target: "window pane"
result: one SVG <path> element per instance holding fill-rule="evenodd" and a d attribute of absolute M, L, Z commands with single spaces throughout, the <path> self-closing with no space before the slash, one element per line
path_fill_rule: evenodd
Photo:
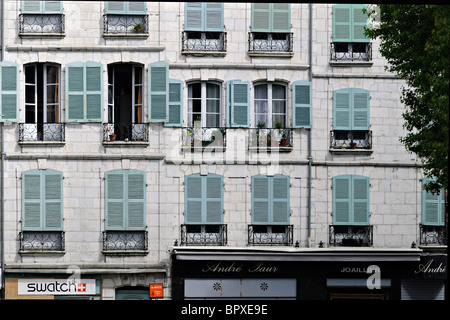
<path fill-rule="evenodd" d="M 206 84 L 206 98 L 218 98 L 220 97 L 219 86 L 214 84 Z"/>
<path fill-rule="evenodd" d="M 265 84 L 261 85 L 259 85 L 255 86 L 255 99 L 267 99 L 267 85 Z"/>
<path fill-rule="evenodd" d="M 59 96 L 58 95 L 58 86 L 56 85 L 48 85 L 47 88 L 47 103 L 58 103 Z"/>
<path fill-rule="evenodd" d="M 219 113 L 220 111 L 219 100 L 208 100 L 206 101 L 207 107 L 206 109 L 207 113 Z"/>
<path fill-rule="evenodd" d="M 272 87 L 272 98 L 275 99 L 286 99 L 286 93 L 285 86 L 273 84 Z"/>
<path fill-rule="evenodd" d="M 285 114 L 285 101 L 273 101 L 272 104 L 272 113 L 275 114 Z"/>
<path fill-rule="evenodd" d="M 52 84 L 59 83 L 59 68 L 56 66 L 47 65 L 47 83 Z"/>

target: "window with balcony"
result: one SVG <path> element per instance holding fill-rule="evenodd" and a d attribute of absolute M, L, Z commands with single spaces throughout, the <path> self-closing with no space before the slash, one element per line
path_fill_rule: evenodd
<path fill-rule="evenodd" d="M 290 18 L 290 4 L 286 3 L 252 3 L 251 24 L 251 31 L 249 34 L 249 55 L 279 55 L 287 54 L 287 56 L 291 56 L 293 52 L 293 35 L 290 31 L 291 27 Z"/>
<path fill-rule="evenodd" d="M 44 252 L 52 251 L 63 252 L 64 250 L 63 213 L 63 177 L 62 172 L 48 169 L 44 170 L 33 170 L 27 171 L 22 174 L 22 231 L 20 234 L 20 252 L 26 252 L 35 251 Z"/>
<path fill-rule="evenodd" d="M 443 188 L 438 195 L 427 191 L 422 187 L 422 220 L 420 228 L 420 245 L 432 245 L 436 246 L 443 245 L 447 245 L 447 230 L 445 224 L 445 200 L 447 193 Z M 422 182 L 422 186 L 430 181 L 430 178 L 423 178 Z"/>
<path fill-rule="evenodd" d="M 207 54 L 224 55 L 226 52 L 226 32 L 224 32 L 223 3 L 215 2 L 185 2 L 185 18 L 184 31 L 182 34 L 182 54 L 202 55 Z"/>
<path fill-rule="evenodd" d="M 290 216 L 290 181 L 288 176 L 280 175 L 270 176 L 262 175 L 252 176 L 252 225 L 248 225 L 248 241 L 249 245 L 292 245 L 293 237 L 292 239 L 293 226 L 289 224 Z"/>
<path fill-rule="evenodd" d="M 21 13 L 19 17 L 19 36 L 58 36 L 63 37 L 65 32 L 65 20 L 63 12 L 63 1 L 36 1 L 26 0 L 22 2 Z"/>
<path fill-rule="evenodd" d="M 364 28 L 366 25 L 369 17 L 363 13 L 363 9 L 367 6 L 360 4 L 339 4 L 333 6 L 333 41 L 330 45 L 331 50 L 330 57 L 330 63 L 344 63 L 348 62 L 357 64 L 359 62 L 368 62 L 372 60 L 372 47 L 369 39 L 364 34 Z"/>
<path fill-rule="evenodd" d="M 6 122 L 4 121 L 14 122 L 18 122 L 19 106 L 19 66 L 17 63 L 9 61 L 0 61 L 0 70 L 1 74 L 0 79 L 0 122 Z"/>
<path fill-rule="evenodd" d="M 223 224 L 223 177 L 215 174 L 202 175 L 198 174 L 193 174 L 185 177 L 185 224 L 181 226 L 181 241 L 182 245 L 226 245 L 227 239 L 226 225 Z"/>
<path fill-rule="evenodd" d="M 122 1 L 106 1 L 105 6 L 105 14 L 103 17 L 103 33 L 104 37 L 119 37 L 123 36 L 128 37 L 142 37 L 146 38 L 149 34 L 147 9 L 146 2 Z"/>

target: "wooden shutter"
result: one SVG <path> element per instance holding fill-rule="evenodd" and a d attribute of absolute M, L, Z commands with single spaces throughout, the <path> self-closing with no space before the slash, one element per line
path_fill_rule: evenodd
<path fill-rule="evenodd" d="M 103 92 L 102 88 L 103 84 L 103 65 L 99 63 L 93 62 L 86 62 L 86 115 L 85 117 L 87 121 L 102 121 L 103 105 Z"/>
<path fill-rule="evenodd" d="M 183 122 L 183 82 L 179 80 L 173 79 L 169 79 L 169 107 L 168 120 L 165 124 L 165 126 L 182 126 Z"/>
<path fill-rule="evenodd" d="M 44 197 L 44 209 L 44 230 L 55 230 L 59 231 L 62 230 L 63 224 L 63 188 L 62 184 L 63 178 L 62 173 L 57 171 L 47 169 L 42 171 L 43 176 L 44 188 L 42 193 Z"/>
<path fill-rule="evenodd" d="M 337 4 L 339 5 L 334 5 L 332 11 L 333 19 L 332 24 L 333 22 L 333 42 L 351 42 L 351 36 L 352 32 L 351 23 L 351 16 L 352 12 L 351 9 L 351 5 L 347 4 Z"/>
<path fill-rule="evenodd" d="M 273 3 L 272 6 L 271 32 L 281 32 L 285 33 L 290 32 L 291 27 L 290 20 L 290 3 Z"/>
<path fill-rule="evenodd" d="M 351 130 L 351 89 L 340 89 L 333 91 L 333 130 Z"/>
<path fill-rule="evenodd" d="M 19 80 L 18 76 L 19 72 L 18 64 L 13 62 L 5 61 L 0 61 L 0 108 L 1 116 L 0 121 L 2 122 L 6 121 L 17 122 L 18 120 L 18 111 L 19 101 L 18 86 Z"/>
<path fill-rule="evenodd" d="M 257 2 L 259 3 L 252 3 L 252 19 L 251 32 L 271 32 L 271 3 Z"/>
<path fill-rule="evenodd" d="M 202 189 L 207 193 L 204 201 L 206 206 L 205 210 L 205 214 L 203 220 L 205 224 L 223 224 L 223 177 L 218 175 L 212 174 L 208 174 L 210 175 L 202 177 L 206 183 L 206 187 Z"/>
<path fill-rule="evenodd" d="M 130 2 L 126 2 L 127 14 L 146 14 L 147 12 L 147 3 L 144 1 L 128 1 Z"/>
<path fill-rule="evenodd" d="M 433 180 L 428 178 L 423 178 L 422 183 L 422 224 L 429 226 L 445 226 L 445 191 L 443 188 L 439 194 L 434 194 L 425 190 L 423 186 Z"/>
<path fill-rule="evenodd" d="M 367 6 L 362 4 L 353 4 L 351 8 L 352 12 L 352 42 L 368 42 L 371 40 L 365 36 L 364 33 L 364 28 L 366 27 L 368 19 L 368 15 L 364 13 L 363 14 L 363 9 L 367 8 Z"/>
<path fill-rule="evenodd" d="M 184 29 L 187 31 L 202 31 L 203 25 L 203 3 L 201 2 L 185 2 L 185 22 Z"/>
<path fill-rule="evenodd" d="M 140 171 L 136 170 L 128 170 L 124 173 L 127 177 L 126 194 L 127 201 L 126 205 L 127 209 L 127 230 L 145 230 L 146 226 L 146 176 L 145 172 Z"/>
<path fill-rule="evenodd" d="M 270 197 L 269 192 L 269 178 L 264 175 L 258 175 L 252 177 L 252 224 L 269 224 L 269 201 Z"/>
<path fill-rule="evenodd" d="M 285 225 L 289 223 L 289 209 L 290 187 L 289 176 L 277 175 L 271 177 L 272 183 L 272 221 L 270 221 L 274 224 L 278 224 Z"/>
<path fill-rule="evenodd" d="M 105 230 L 125 230 L 124 203 L 125 198 L 124 193 L 125 178 L 122 170 L 113 170 L 106 173 L 105 176 L 105 185 L 106 215 Z"/>
<path fill-rule="evenodd" d="M 252 176 L 252 224 L 272 224 L 285 225 L 289 223 L 289 213 L 290 185 L 289 176 L 277 175 L 270 177 L 263 175 Z"/>
<path fill-rule="evenodd" d="M 148 71 L 149 69 L 149 122 L 166 122 L 168 117 L 169 101 L 168 103 L 169 85 L 169 80 L 168 75 L 169 71 L 169 67 L 168 63 L 161 61 L 149 64 Z"/>
<path fill-rule="evenodd" d="M 127 10 L 127 5 L 125 1 L 106 1 L 105 6 L 105 13 L 110 14 L 126 14 Z"/>
<path fill-rule="evenodd" d="M 203 193 L 202 188 L 202 177 L 198 174 L 194 174 L 192 175 L 186 176 L 185 181 L 185 224 L 202 224 L 202 197 Z"/>
<path fill-rule="evenodd" d="M 250 96 L 249 92 L 250 88 L 250 83 L 237 80 L 233 80 L 228 82 L 227 82 L 229 109 L 228 119 L 227 121 L 231 127 L 249 127 L 250 123 L 249 118 L 250 120 Z"/>
<path fill-rule="evenodd" d="M 53 14 L 56 13 L 62 13 L 63 6 L 62 1 L 42 1 L 43 3 L 43 13 Z"/>
<path fill-rule="evenodd" d="M 356 175 L 341 175 L 339 176 L 333 177 L 333 224 L 338 225 L 369 225 L 369 178 L 367 177 Z"/>
<path fill-rule="evenodd" d="M 27 231 L 40 231 L 41 229 L 41 174 L 39 170 L 33 170 L 22 173 L 22 230 Z"/>
<path fill-rule="evenodd" d="M 203 4 L 203 9 L 204 15 L 203 21 L 204 25 L 203 27 L 203 31 L 220 32 L 224 30 L 224 14 L 223 9 L 224 11 L 223 3 L 217 2 L 207 2 Z"/>
<path fill-rule="evenodd" d="M 311 82 L 307 81 L 295 81 L 292 86 L 293 93 L 292 98 L 293 104 L 293 108 L 292 112 L 293 116 L 293 128 L 311 128 L 312 124 L 312 106 L 311 99 L 312 101 L 311 93 Z"/>
<path fill-rule="evenodd" d="M 333 225 L 346 225 L 350 224 L 351 196 L 351 176 L 347 175 L 340 175 L 342 176 L 333 177 Z"/>
<path fill-rule="evenodd" d="M 370 96 L 369 91 L 363 89 L 353 88 L 351 90 L 352 105 L 353 109 L 351 114 L 352 120 L 352 125 L 351 130 L 369 130 L 370 108 L 369 109 L 370 100 Z"/>
<path fill-rule="evenodd" d="M 350 178 L 352 178 L 352 191 L 353 200 L 352 202 L 353 210 L 352 225 L 369 225 L 369 178 L 367 177 L 354 175 Z"/>

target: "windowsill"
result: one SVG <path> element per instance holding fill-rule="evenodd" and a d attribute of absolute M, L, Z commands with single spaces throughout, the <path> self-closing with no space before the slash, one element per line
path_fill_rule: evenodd
<path fill-rule="evenodd" d="M 373 153 L 373 149 L 329 149 L 330 153 L 336 154 L 339 155 L 369 155 Z"/>
<path fill-rule="evenodd" d="M 258 146 L 254 147 L 248 147 L 248 150 L 251 152 L 265 152 L 269 153 L 274 152 L 290 152 L 294 149 L 293 148 L 292 146 L 279 146 L 267 147 L 261 146 Z"/>
<path fill-rule="evenodd" d="M 103 142 L 103 145 L 106 147 L 138 147 L 145 148 L 149 146 L 149 142 L 137 141 L 115 141 L 113 142 Z"/>
<path fill-rule="evenodd" d="M 222 146 L 182 146 L 182 151 L 185 151 L 198 152 L 206 150 L 213 151 L 213 150 L 219 152 L 224 152 L 226 151 L 226 147 Z"/>
<path fill-rule="evenodd" d="M 294 56 L 294 53 L 292 52 L 276 52 L 258 51 L 248 51 L 248 56 L 253 57 L 269 57 L 286 58 L 290 58 Z"/>
<path fill-rule="evenodd" d="M 331 61 L 329 62 L 330 66 L 335 67 L 370 67 L 374 64 L 373 63 L 372 61 L 359 61 L 346 60 L 342 61 Z"/>
<path fill-rule="evenodd" d="M 67 35 L 64 33 L 18 33 L 19 37 L 24 38 L 63 38 Z"/>
<path fill-rule="evenodd" d="M 65 250 L 61 251 L 55 250 L 19 250 L 18 253 L 22 255 L 34 254 L 38 254 L 42 255 L 46 254 L 53 255 L 63 255 L 65 254 Z"/>
<path fill-rule="evenodd" d="M 182 51 L 181 54 L 186 55 L 194 56 L 198 57 L 209 56 L 220 57 L 224 57 L 226 56 L 226 52 L 220 51 Z"/>
<path fill-rule="evenodd" d="M 41 146 L 58 147 L 62 147 L 65 145 L 65 141 L 18 141 L 19 145 L 23 147 L 32 146 L 30 147 Z"/>
<path fill-rule="evenodd" d="M 139 33 L 133 34 L 135 33 L 125 34 L 126 33 L 122 34 L 118 33 L 119 34 L 115 34 L 109 33 L 111 34 L 105 34 L 104 32 L 103 37 L 106 38 L 112 39 L 115 38 L 122 38 L 120 39 L 127 38 L 142 39 L 146 39 L 150 36 L 149 35 L 148 33 L 144 33 L 138 34 Z"/>
<path fill-rule="evenodd" d="M 139 250 L 110 250 L 112 251 L 107 250 L 103 250 L 102 252 L 104 255 L 111 256 L 144 256 L 148 255 L 149 251 Z"/>

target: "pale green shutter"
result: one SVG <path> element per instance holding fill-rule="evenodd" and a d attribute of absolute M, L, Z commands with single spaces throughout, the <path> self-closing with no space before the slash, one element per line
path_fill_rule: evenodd
<path fill-rule="evenodd" d="M 105 230 L 125 230 L 124 203 L 125 202 L 124 191 L 125 179 L 124 175 L 123 170 L 113 170 L 106 173 L 105 178 L 105 191 L 106 209 Z"/>
<path fill-rule="evenodd" d="M 209 175 L 202 177 L 206 186 L 203 189 L 204 193 L 204 203 L 206 206 L 204 215 L 203 220 L 205 224 L 223 224 L 223 177 L 218 175 L 213 174 L 209 174 Z"/>
<path fill-rule="evenodd" d="M 271 198 L 270 200 L 269 183 L 269 178 L 264 175 L 258 175 L 252 177 L 252 224 L 269 224 L 269 209 Z"/>
<path fill-rule="evenodd" d="M 39 170 L 30 170 L 22 174 L 22 231 L 41 231 L 41 174 Z"/>
<path fill-rule="evenodd" d="M 422 183 L 422 224 L 428 226 L 445 226 L 445 192 L 443 188 L 439 194 L 434 194 L 425 190 L 423 186 L 432 180 L 428 178 L 423 178 Z"/>
<path fill-rule="evenodd" d="M 173 79 L 169 79 L 169 111 L 168 122 L 165 123 L 165 126 L 182 126 L 183 122 L 183 82 L 179 80 Z"/>
<path fill-rule="evenodd" d="M 351 5 L 347 4 L 339 4 L 333 6 L 333 19 L 332 24 L 333 22 L 333 42 L 351 42 L 351 16 L 352 12 L 351 9 Z"/>
<path fill-rule="evenodd" d="M 44 229 L 47 231 L 51 230 L 54 231 L 62 231 L 63 225 L 63 184 L 62 186 L 63 178 L 62 173 L 57 171 L 47 169 L 42 172 L 43 176 L 44 187 L 43 192 L 45 209 L 44 216 Z"/>
<path fill-rule="evenodd" d="M 62 1 L 43 1 L 43 13 L 52 14 L 58 13 L 62 13 L 63 6 Z"/>
<path fill-rule="evenodd" d="M 362 176 L 355 175 L 351 177 L 352 179 L 352 191 L 353 198 L 352 200 L 353 212 L 352 225 L 368 225 L 369 223 L 369 178 Z"/>
<path fill-rule="evenodd" d="M 333 190 L 333 225 L 349 225 L 351 221 L 350 222 L 351 200 L 351 176 L 347 175 L 340 175 L 342 176 L 333 177 L 333 182 L 332 186 Z"/>
<path fill-rule="evenodd" d="M 203 3 L 201 2 L 185 2 L 185 22 L 184 29 L 187 31 L 202 31 L 203 23 Z"/>
<path fill-rule="evenodd" d="M 367 8 L 367 6 L 366 5 L 358 4 L 353 4 L 351 10 L 352 8 L 352 16 L 353 20 L 352 27 L 353 28 L 352 33 L 352 42 L 368 42 L 371 40 L 365 36 L 364 33 L 364 28 L 366 27 L 368 19 L 368 15 L 364 13 L 363 14 L 363 9 Z"/>
<path fill-rule="evenodd" d="M 233 80 L 228 82 L 227 82 L 229 109 L 228 119 L 227 121 L 231 127 L 249 127 L 250 123 L 249 118 L 250 120 L 250 96 L 249 92 L 250 88 L 250 83 L 237 80 Z"/>
<path fill-rule="evenodd" d="M 110 14 L 126 14 L 127 8 L 126 2 L 124 1 L 106 1 L 105 4 L 105 13 Z"/>
<path fill-rule="evenodd" d="M 282 175 L 276 175 L 271 177 L 272 183 L 272 224 L 278 224 L 285 225 L 289 224 L 289 212 L 290 184 L 289 177 Z"/>
<path fill-rule="evenodd" d="M 0 122 L 10 121 L 13 122 L 18 122 L 18 111 L 19 101 L 18 86 L 19 80 L 18 76 L 19 72 L 18 65 L 17 63 L 6 61 L 0 61 L 0 109 L 1 115 Z"/>
<path fill-rule="evenodd" d="M 280 32 L 285 33 L 290 32 L 291 27 L 290 20 L 290 4 L 288 3 L 273 3 L 272 6 L 272 18 L 271 23 L 272 21 L 271 30 L 273 32 Z"/>
<path fill-rule="evenodd" d="M 223 9 L 224 11 L 223 3 L 215 2 L 207 2 L 203 4 L 203 10 L 204 14 L 203 23 L 204 24 L 203 31 L 220 32 L 224 30 L 224 14 Z"/>
<path fill-rule="evenodd" d="M 292 112 L 293 116 L 293 128 L 311 128 L 312 124 L 312 108 L 311 99 L 312 101 L 311 92 L 311 82 L 307 81 L 295 81 L 292 86 L 293 94 L 292 96 L 293 108 Z"/>
<path fill-rule="evenodd" d="M 43 1 L 42 1 L 22 0 L 21 9 L 22 13 L 27 14 L 38 14 L 42 13 L 42 7 Z"/>
<path fill-rule="evenodd" d="M 127 198 L 127 230 L 145 230 L 146 226 L 146 177 L 145 172 L 140 171 L 136 170 L 130 170 L 125 172 L 127 177 L 127 184 L 126 188 Z"/>
<path fill-rule="evenodd" d="M 185 224 L 202 224 L 202 196 L 204 192 L 202 190 L 202 177 L 198 174 L 194 174 L 185 177 Z"/>
<path fill-rule="evenodd" d="M 149 64 L 148 71 L 149 69 L 149 122 L 166 122 L 168 117 L 169 101 L 168 103 L 169 85 L 169 80 L 168 76 L 169 72 L 169 67 L 168 63 L 161 61 Z"/>
<path fill-rule="evenodd" d="M 369 209 L 370 205 L 369 190 L 369 178 L 367 177 L 356 175 L 342 175 L 333 177 L 333 224 L 338 225 L 369 225 Z"/>
<path fill-rule="evenodd" d="M 93 62 L 86 62 L 86 73 L 85 71 L 86 79 L 86 120 L 91 121 L 102 121 L 103 105 L 103 65 L 99 63 Z"/>
<path fill-rule="evenodd" d="M 134 14 L 139 15 L 148 13 L 147 12 L 147 3 L 144 1 L 128 1 L 130 2 L 126 2 L 127 10 L 126 14 Z"/>
<path fill-rule="evenodd" d="M 351 89 L 340 89 L 333 91 L 333 130 L 351 130 Z"/>
<path fill-rule="evenodd" d="M 271 3 L 258 2 L 260 3 L 252 3 L 251 12 L 252 16 L 252 20 L 251 31 L 254 32 L 271 32 L 271 21 L 272 17 L 271 12 Z"/>
<path fill-rule="evenodd" d="M 370 109 L 369 105 L 370 97 L 369 91 L 363 89 L 353 88 L 352 90 L 351 88 L 352 106 L 353 108 L 351 116 L 352 116 L 352 125 L 351 130 L 369 130 Z"/>

